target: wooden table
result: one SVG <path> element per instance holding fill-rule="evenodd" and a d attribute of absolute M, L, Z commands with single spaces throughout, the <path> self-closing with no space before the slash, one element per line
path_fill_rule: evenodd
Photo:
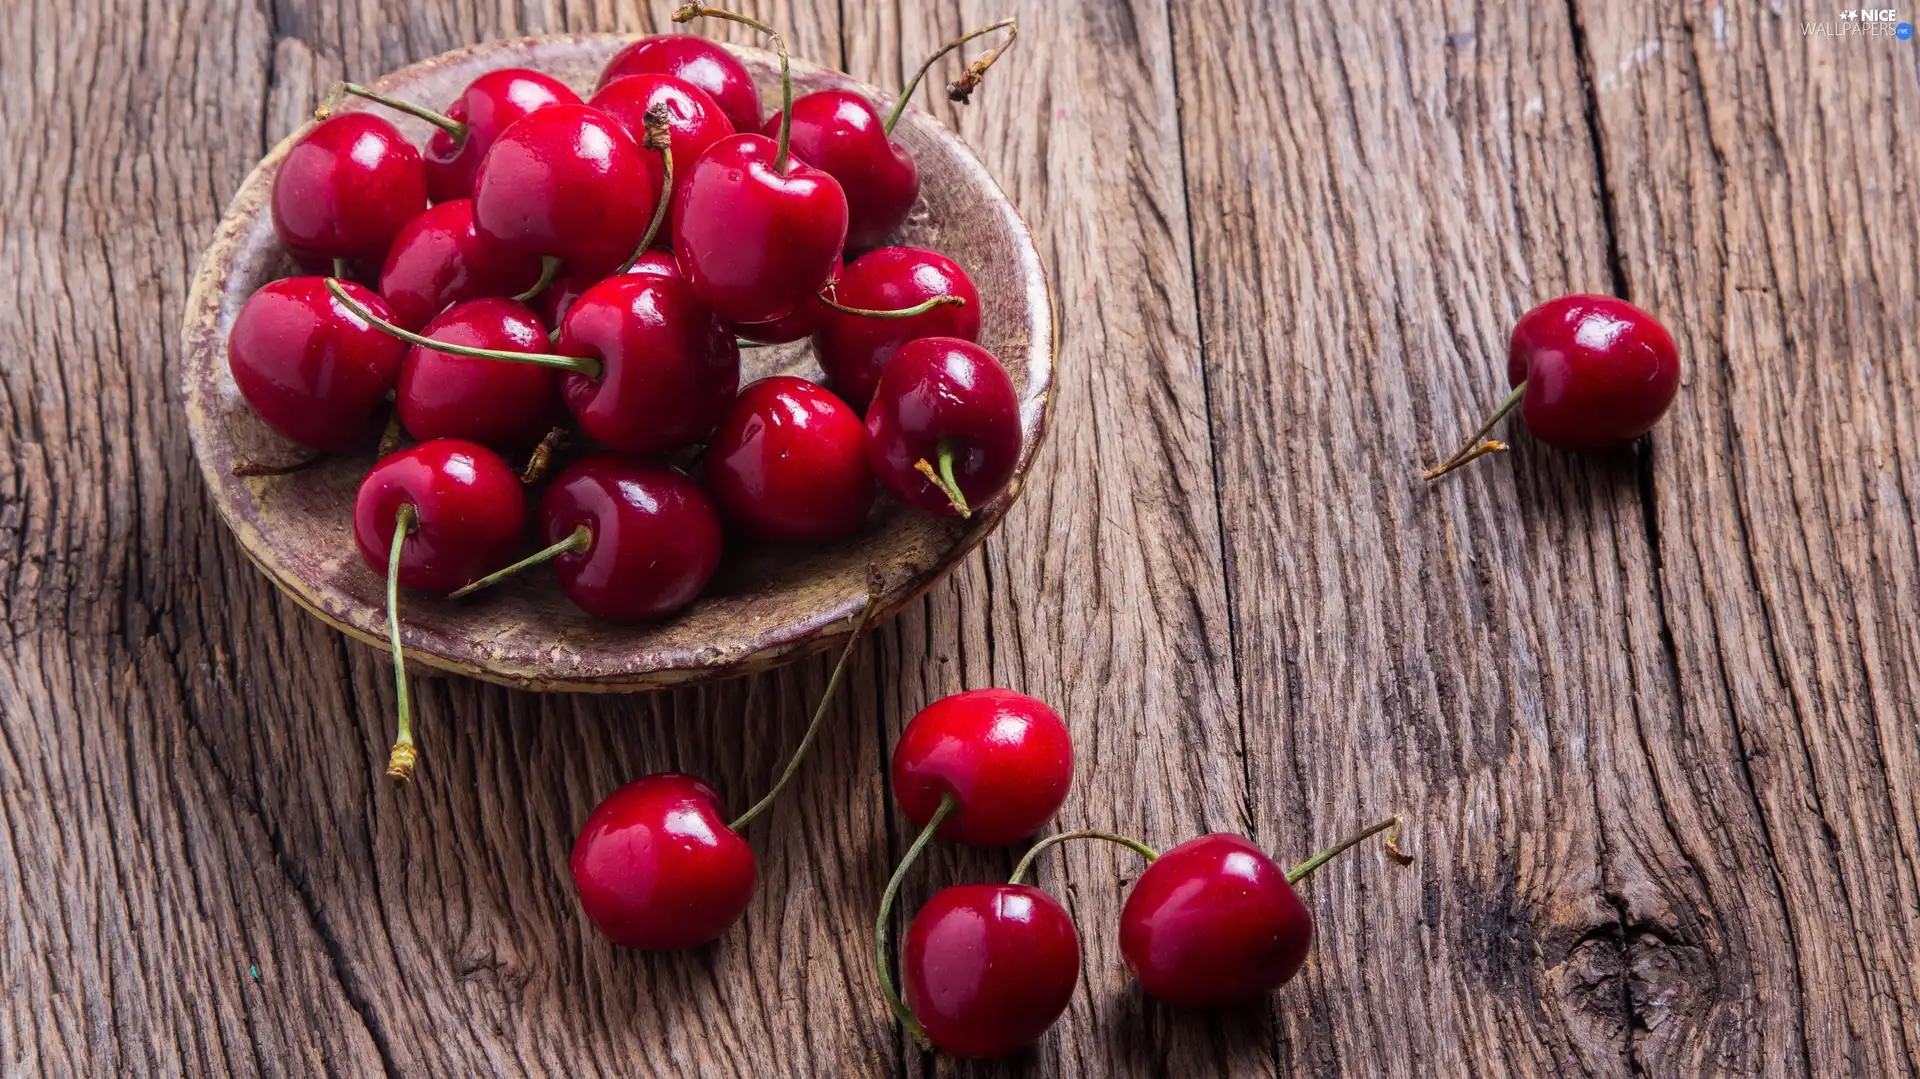
<path fill-rule="evenodd" d="M 929 104 L 977 148 L 1033 222 L 1058 288 L 1063 345 L 1054 433 L 1029 494 L 981 556 L 873 638 L 806 778 L 756 834 L 764 885 L 743 923 L 719 947 L 670 956 L 616 952 L 583 923 L 565 872 L 571 836 L 599 795 L 649 769 L 697 771 L 736 801 L 764 788 L 797 738 L 829 661 L 707 689 L 629 698 L 543 697 L 424 677 L 416 691 L 428 763 L 412 789 L 381 777 L 393 698 L 384 658 L 321 627 L 249 567 L 209 506 L 184 433 L 177 326 L 196 257 L 242 176 L 335 82 L 499 35 L 660 26 L 666 3 L 436 0 L 374 4 L 7 0 L 0 8 L 0 341 L 0 835 L 0 1075 L 1271 1075 L 1895 1075 L 1920 1068 L 1920 140 L 1919 44 L 1885 35 L 1805 36 L 1804 22 L 1859 28 L 1813 0 L 1585 0 L 1509 3 L 761 3 L 806 53 L 889 87 L 936 42 L 1017 8 L 1022 38 L 969 109 Z M 1066 900 L 1084 932 L 1084 980 L 1069 1013 L 1029 1060 L 977 1069 L 912 1053 L 879 1000 L 866 921 L 907 835 L 882 767 L 903 720 L 939 694 L 991 683 L 1040 694 L 1070 720 L 1081 764 L 1061 825 L 1115 827 L 1164 846 L 1208 829 L 1246 832 L 1286 861 L 1391 810 L 1405 811 L 1412 869 L 1365 847 L 1311 880 L 1320 938 L 1305 974 L 1260 1010 L 1217 1017 L 1168 1012 L 1129 986 L 1114 937 L 1134 857 L 1084 845 L 1045 858 L 1039 881 Z M 1530 442 L 1432 489 L 1416 475 L 1502 393 L 1506 332 L 1533 302 L 1572 290 L 1616 291 L 1662 315 L 1680 342 L 1687 375 L 1672 414 L 1636 453 L 1582 459 Z M 907 911 L 940 884 L 1004 876 L 1018 852 L 935 849 L 906 890 Z"/>

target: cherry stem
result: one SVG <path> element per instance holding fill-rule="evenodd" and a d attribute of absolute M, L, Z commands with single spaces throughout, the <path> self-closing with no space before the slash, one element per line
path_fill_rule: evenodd
<path fill-rule="evenodd" d="M 938 829 L 957 806 L 954 796 L 949 793 L 943 795 L 939 804 L 896 868 L 884 891 L 874 929 L 876 964 L 884 995 L 893 1013 L 921 1048 L 931 1049 L 932 1045 L 923 1028 L 897 991 L 891 975 L 887 932 L 892 906 L 905 875 L 931 840 Z"/>
<path fill-rule="evenodd" d="M 377 456 L 383 458 L 395 451 L 401 443 L 404 433 L 404 427 L 396 405 L 390 412 L 377 447 Z"/>
<path fill-rule="evenodd" d="M 583 523 L 565 538 L 512 564 L 476 580 L 450 593 L 449 599 L 461 599 L 531 567 L 536 566 L 568 553 L 583 552 L 591 546 L 592 536 L 590 528 Z"/>
<path fill-rule="evenodd" d="M 356 83 L 346 82 L 337 87 L 340 91 L 367 99 L 430 123 L 448 134 L 457 144 L 463 141 L 467 133 L 467 125 L 436 111 L 417 104 L 392 97 Z"/>
<path fill-rule="evenodd" d="M 1078 830 L 1053 835 L 1042 839 L 1026 852 L 1017 864 L 1009 880 L 1009 884 L 1020 885 L 1029 867 L 1041 852 L 1052 846 L 1071 840 L 1096 839 L 1119 844 L 1141 855 L 1150 863 L 1158 859 L 1158 852 L 1151 847 L 1137 840 L 1116 834 L 1092 830 Z"/>
<path fill-rule="evenodd" d="M 530 454 L 528 462 L 520 476 L 523 485 L 530 486 L 538 483 L 546 474 L 550 467 L 553 455 L 566 437 L 569 431 L 564 427 L 554 427 L 543 437 Z"/>
<path fill-rule="evenodd" d="M 868 309 L 844 306 L 828 296 L 824 289 L 818 297 L 821 303 L 839 313 L 860 317 L 883 319 L 901 319 L 913 317 L 943 306 L 965 307 L 967 301 L 961 296 L 945 295 L 933 297 L 909 308 L 884 310 Z"/>
<path fill-rule="evenodd" d="M 954 476 L 955 445 L 953 439 L 941 439 L 938 445 L 937 468 L 923 458 L 914 462 L 914 468 L 942 490 L 957 514 L 964 519 L 970 518 L 972 511 Z"/>
<path fill-rule="evenodd" d="M 397 512 L 394 535 L 390 549 L 387 582 L 387 607 L 389 636 L 396 684 L 397 726 L 396 740 L 390 752 L 387 775 L 397 782 L 404 783 L 410 780 L 419 756 L 411 733 L 410 708 L 400 625 L 398 600 L 399 590 L 398 582 L 403 546 L 417 519 L 417 511 L 412 504 L 403 504 Z"/>
<path fill-rule="evenodd" d="M 737 832 L 762 813 L 776 800 L 798 771 L 822 728 L 828 709 L 864 631 L 870 623 L 880 597 L 878 577 L 870 577 L 867 602 L 859 615 L 802 739 L 780 776 L 769 791 L 728 825 L 729 829 Z"/>
<path fill-rule="evenodd" d="M 952 40 L 930 55 L 908 83 L 884 121 L 883 130 L 886 134 L 891 135 L 908 102 L 931 67 L 937 60 L 974 39 L 1002 29 L 1010 30 L 1007 41 L 979 58 L 953 87 L 958 87 L 965 83 L 965 90 L 961 97 L 954 99 L 964 101 L 986 70 L 1017 38 L 1017 19 L 1009 18 L 990 25 L 971 30 Z M 950 87 L 949 94 L 956 92 Z"/>
<path fill-rule="evenodd" d="M 480 348 L 443 342 L 406 330 L 379 317 L 345 293 L 337 279 L 329 278 L 325 286 L 352 314 L 391 335 L 415 345 L 453 355 L 531 364 L 553 368 L 598 379 L 603 371 L 599 359 L 539 353 L 528 353 Z"/>
<path fill-rule="evenodd" d="M 619 276 L 628 273 L 653 243 L 663 224 L 670 201 L 674 177 L 674 165 L 667 108 L 662 104 L 655 104 L 646 110 L 644 147 L 660 152 L 663 166 L 662 184 L 653 216 L 640 242 L 632 254 L 613 276 Z"/>
<path fill-rule="evenodd" d="M 524 304 L 529 302 L 542 293 L 555 280 L 563 261 L 553 256 L 543 256 L 541 272 L 535 283 L 527 289 L 510 297 L 514 302 Z"/>
<path fill-rule="evenodd" d="M 1495 425 L 1521 403 L 1527 383 L 1523 381 L 1516 385 L 1484 423 L 1462 445 L 1452 456 L 1423 472 L 1423 477 L 1431 482 L 1482 456 L 1503 451 L 1509 448 L 1506 443 L 1485 438 Z"/>
<path fill-rule="evenodd" d="M 332 261 L 333 276 L 337 278 L 351 278 L 351 261 L 343 257 L 334 257 Z"/>
<path fill-rule="evenodd" d="M 299 461 L 283 465 L 271 465 L 250 461 L 236 461 L 231 465 L 230 474 L 238 478 L 259 478 L 289 475 L 311 467 L 327 457 L 325 453 L 317 453 L 312 456 Z"/>
<path fill-rule="evenodd" d="M 1397 829 L 1402 820 L 1397 813 L 1309 857 L 1288 871 L 1286 877 L 1289 884 L 1296 883 L 1316 870 L 1325 863 L 1370 837 L 1390 828 Z M 1387 842 L 1390 852 L 1398 852 L 1397 861 L 1406 855 L 1398 849 L 1397 835 L 1389 835 Z"/>
<path fill-rule="evenodd" d="M 717 18 L 742 24 L 770 37 L 781 63 L 782 118 L 778 133 L 776 158 L 773 166 L 776 173 L 785 175 L 788 163 L 793 94 L 788 49 L 782 35 L 770 25 L 758 19 L 738 13 L 694 3 L 690 3 L 672 12 L 671 19 L 674 23 L 685 23 L 701 17 Z"/>

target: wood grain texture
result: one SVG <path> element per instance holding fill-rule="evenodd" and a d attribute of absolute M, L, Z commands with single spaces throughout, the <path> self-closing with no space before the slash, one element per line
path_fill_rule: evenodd
<path fill-rule="evenodd" d="M 341 76 L 369 77 L 464 43 L 535 32 L 651 29 L 669 6 L 595 0 L 11 2 L 0 24 L 0 340 L 0 946 L 0 1075 L 1909 1075 L 1920 1070 L 1920 683 L 1920 267 L 1915 256 L 1920 76 L 1912 43 L 1802 37 L 1812 6 L 1576 0 L 1568 5 L 1117 0 L 1019 5 L 1022 39 L 968 107 L 930 106 L 980 153 L 1035 228 L 1061 304 L 1055 425 L 1027 496 L 961 571 L 876 634 L 785 810 L 752 827 L 763 885 L 743 924 L 715 949 L 663 957 L 615 952 L 581 921 L 564 870 L 573 831 L 601 794 L 650 769 L 696 771 L 739 804 L 772 780 L 825 682 L 826 659 L 711 687 L 636 697 L 538 696 L 451 678 L 418 681 L 421 782 L 397 792 L 380 779 L 393 696 L 385 660 L 309 618 L 247 564 L 204 492 L 187 445 L 177 333 L 195 260 L 247 169 Z M 1164 846 L 1204 829 L 1245 830 L 1286 861 L 1391 808 L 1409 813 L 1410 870 L 1361 849 L 1306 887 L 1321 933 L 1305 975 L 1260 1010 L 1212 1018 L 1166 1012 L 1128 986 L 1113 940 L 1131 857 L 1100 845 L 1047 856 L 1038 879 L 1068 901 L 1086 942 L 1082 992 L 1039 1049 L 1004 1065 L 961 1065 L 912 1052 L 879 1003 L 866 925 L 890 864 L 910 838 L 885 789 L 885 756 L 904 719 L 940 693 L 992 683 L 1041 694 L 1069 720 L 1081 766 L 1061 824 L 1117 827 Z M 1622 290 L 1676 330 L 1688 375 L 1674 412 L 1636 452 L 1577 459 L 1531 443 L 1430 490 L 1414 474 L 1497 397 L 1507 329 L 1526 306 L 1567 289 Z M 889 89 L 938 41 L 1012 11 L 986 1 L 771 2 L 744 5 L 794 29 L 795 50 Z M 1014 854 L 934 848 L 902 900 L 908 911 L 938 885 L 1005 875 Z"/>

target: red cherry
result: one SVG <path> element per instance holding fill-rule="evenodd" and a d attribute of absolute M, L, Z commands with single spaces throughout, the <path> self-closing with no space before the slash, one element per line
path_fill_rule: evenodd
<path fill-rule="evenodd" d="M 780 162 L 777 142 L 757 134 L 737 134 L 716 142 L 691 166 L 672 220 L 674 244 L 683 272 L 702 299 L 727 321 L 738 324 L 764 323 L 783 317 L 824 287 L 844 244 L 847 220 L 847 200 L 834 178 L 794 157 Z"/>
<path fill-rule="evenodd" d="M 860 528 L 874 500 L 874 482 L 865 454 L 865 429 L 856 413 L 823 388 L 795 376 L 773 376 L 746 386 L 715 431 L 706 451 L 706 484 L 726 521 L 763 538 L 785 541 L 816 542 L 843 538 Z"/>
<path fill-rule="evenodd" d="M 940 1049 L 957 1056 L 975 1058 L 1005 1057 L 1038 1041 L 1066 1009 L 1081 971 L 1078 935 L 1068 913 L 1047 892 L 1020 884 L 981 884 L 945 888 L 933 896 L 916 915 L 907 932 L 901 963 L 906 1002 L 927 1037 Z"/>
<path fill-rule="evenodd" d="M 558 372 L 548 367 L 464 356 L 416 345 L 408 352 L 399 376 L 396 403 L 403 426 L 415 439 L 462 438 L 500 448 L 523 448 L 538 442 L 562 416 Z M 424 336 L 449 343 L 506 352 L 541 353 L 548 347 L 546 332 L 532 312 L 512 300 L 489 298 L 468 301 L 447 310 L 426 327 Z"/>
<path fill-rule="evenodd" d="M 400 508 L 411 505 L 415 522 L 402 546 L 398 583 L 405 588 L 448 594 L 508 562 L 525 538 L 527 520 L 526 493 L 517 474 L 499 455 L 476 443 L 454 439 L 437 439 L 397 451 L 378 462 L 362 482 L 355 499 L 353 532 L 361 557 L 373 571 L 385 576 Z"/>
<path fill-rule="evenodd" d="M 823 324 L 830 309 L 818 293 L 801 301 L 788 315 L 768 322 L 729 326 L 737 337 L 762 345 L 784 344 L 809 338 Z M 842 262 L 836 257 L 829 279 L 837 277 L 842 269 Z"/>
<path fill-rule="evenodd" d="M 905 310 L 942 296 L 958 297 L 963 303 L 937 305 L 920 314 L 903 318 L 875 318 L 828 309 L 814 338 L 813 347 L 832 388 L 851 404 L 864 410 L 871 400 L 885 362 L 903 343 L 924 337 L 948 337 L 977 342 L 980 328 L 979 295 L 967 274 L 954 262 L 939 253 L 912 247 L 890 247 L 872 251 L 847 266 L 831 292 L 836 302 L 844 307 L 877 310 Z"/>
<path fill-rule="evenodd" d="M 275 176 L 271 197 L 271 212 L 277 236 L 296 258 L 383 260 L 394 237 L 426 206 L 426 177 L 419 153 L 390 122 L 367 112 L 339 114 L 313 127 L 291 147 Z"/>
<path fill-rule="evenodd" d="M 655 212 L 661 167 L 656 154 L 643 150 L 618 122 L 585 105 L 553 105 L 531 113 L 501 133 L 482 161 L 475 181 L 474 214 L 477 231 L 483 240 L 519 254 L 557 257 L 572 271 L 607 274 L 625 263 L 638 247 Z"/>
<path fill-rule="evenodd" d="M 718 105 L 703 91 L 675 77 L 657 74 L 632 74 L 613 81 L 595 94 L 589 103 L 624 125 L 636 142 L 645 143 L 647 112 L 657 105 L 665 110 L 666 124 L 675 165 L 675 174 L 668 212 L 686 183 L 690 167 L 714 142 L 734 133 L 734 128 Z"/>
<path fill-rule="evenodd" d="M 1263 852 L 1239 835 L 1213 834 L 1190 840 L 1163 853 L 1138 877 L 1122 911 L 1120 938 L 1124 959 L 1146 993 L 1182 1007 L 1217 1007 L 1257 997 L 1289 981 L 1302 967 L 1312 939 L 1312 917 L 1281 869 Z"/>
<path fill-rule="evenodd" d="M 684 35 L 660 35 L 641 38 L 621 50 L 607 64 L 596 87 L 596 93 L 624 76 L 649 73 L 673 76 L 703 91 L 715 101 L 736 131 L 752 131 L 759 128 L 759 96 L 751 75 L 725 46 L 701 38 Z"/>
<path fill-rule="evenodd" d="M 1485 454 L 1507 449 L 1504 442 L 1482 440 L 1500 419 L 1517 406 L 1530 433 L 1550 445 L 1575 452 L 1597 452 L 1621 447 L 1651 429 L 1669 408 L 1679 386 L 1680 364 L 1671 335 L 1652 315 L 1620 299 L 1595 295 L 1571 295 L 1546 302 L 1525 313 L 1515 325 L 1510 341 L 1508 375 L 1512 391 L 1483 426 L 1451 457 L 1424 473 L 1433 480 Z"/>
<path fill-rule="evenodd" d="M 705 783 L 688 775 L 665 773 L 645 776 L 625 785 L 601 802 L 588 817 L 571 852 L 571 872 L 583 909 L 604 935 L 618 946 L 661 949 L 690 947 L 716 940 L 740 917 L 752 895 L 756 877 L 756 860 L 746 841 L 725 823 L 718 795 Z"/>
<path fill-rule="evenodd" d="M 719 565 L 723 541 L 720 522 L 707 496 L 695 482 L 678 471 L 627 456 L 602 453 L 578 461 L 554 480 L 542 499 L 539 522 L 563 590 L 584 611 L 615 622 L 640 622 L 664 617 L 695 600 Z"/>
<path fill-rule="evenodd" d="M 517 255 L 482 242 L 475 230 L 470 199 L 456 199 L 439 203 L 416 216 L 393 241 L 380 277 L 380 294 L 392 308 L 394 323 L 415 332 L 452 304 L 491 296 L 515 296 L 534 286 L 542 269 L 539 259 Z"/>
<path fill-rule="evenodd" d="M 237 314 L 228 341 L 228 360 L 236 385 L 247 402 L 270 428 L 292 440 L 322 451 L 347 452 L 370 444 L 380 433 L 387 394 L 395 387 L 406 345 L 386 335 L 330 295 L 321 277 L 296 277 L 271 282 L 252 294 Z M 377 313 L 391 314 L 383 299 L 355 283 L 342 286 L 365 307 Z"/>
<path fill-rule="evenodd" d="M 858 251 L 879 244 L 903 224 L 919 193 L 919 168 L 904 148 L 892 140 L 879 113 L 863 95 L 847 90 L 824 90 L 804 95 L 793 101 L 791 151 L 803 160 L 832 176 L 842 186 L 849 209 L 846 246 Z M 760 130 L 767 138 L 775 138 L 784 115 L 777 111 Z"/>
<path fill-rule="evenodd" d="M 445 110 L 446 118 L 461 126 L 458 135 L 443 128 L 429 137 L 424 153 L 430 195 L 436 202 L 473 197 L 479 164 L 503 131 L 526 115 L 552 105 L 580 105 L 580 98 L 561 81 L 537 71 L 519 67 L 489 71 L 475 78 Z"/>
<path fill-rule="evenodd" d="M 562 272 L 532 301 L 547 326 L 558 326 L 580 296 L 593 286 L 607 279 L 606 275 L 596 275 Z M 676 258 L 670 250 L 654 247 L 642 252 L 628 270 L 627 274 L 669 277 L 683 281 Z"/>
<path fill-rule="evenodd" d="M 915 340 L 899 347 L 885 365 L 866 415 L 869 458 L 880 483 L 905 504 L 931 513 L 969 515 L 972 508 L 1004 491 L 1017 466 L 1022 444 L 1019 405 L 1014 387 L 995 357 L 977 345 L 955 338 L 934 337 Z"/>
<path fill-rule="evenodd" d="M 990 688 L 962 692 L 931 703 L 910 721 L 896 745 L 890 770 L 895 794 L 909 819 L 924 827 L 939 814 L 944 803 L 952 803 L 937 834 L 948 840 L 978 846 L 997 846 L 1019 842 L 1044 826 L 1064 802 L 1074 773 L 1071 737 L 1058 715 L 1042 701 L 1010 690 Z"/>
<path fill-rule="evenodd" d="M 562 355 L 597 358 L 604 367 L 599 376 L 569 375 L 562 380 L 564 398 L 588 436 L 610 448 L 637 453 L 667 453 L 699 441 L 711 431 L 732 402 L 739 386 L 739 348 L 735 339 L 683 281 L 649 274 L 629 274 L 605 280 L 582 295 L 563 320 L 555 349 Z"/>

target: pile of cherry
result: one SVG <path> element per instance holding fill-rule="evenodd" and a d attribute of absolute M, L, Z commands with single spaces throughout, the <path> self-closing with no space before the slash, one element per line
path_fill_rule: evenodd
<path fill-rule="evenodd" d="M 752 76 L 723 46 L 683 34 L 643 38 L 614 56 L 587 103 L 560 81 L 531 69 L 496 70 L 477 77 L 442 114 L 347 83 L 340 88 L 438 126 L 422 153 L 373 110 L 321 115 L 288 149 L 271 187 L 272 222 L 283 245 L 309 274 L 267 283 L 240 308 L 229 336 L 229 369 L 250 408 L 277 433 L 322 453 L 383 449 L 356 495 L 352 532 L 366 566 L 385 577 L 400 721 L 388 773 L 404 781 L 416 764 L 399 631 L 400 589 L 461 596 L 548 562 L 566 596 L 591 615 L 626 623 L 664 618 L 695 600 L 718 570 L 727 536 L 813 545 L 847 539 L 866 525 L 880 488 L 914 510 L 963 517 L 1008 487 L 1023 446 L 1016 390 L 999 361 L 979 345 L 981 302 L 968 273 L 940 252 L 882 244 L 902 226 L 919 193 L 918 165 L 891 133 L 921 75 L 884 117 L 863 94 L 829 89 L 794 98 L 785 42 L 765 23 L 692 4 L 673 19 L 728 18 L 770 34 L 782 62 L 782 110 L 763 122 Z M 777 375 L 740 387 L 741 348 L 811 340 L 827 384 Z M 528 555 L 529 494 L 560 446 L 589 450 L 546 483 L 531 521 L 544 546 Z M 962 101 L 1005 45 L 976 59 L 949 92 Z M 962 35 L 926 63 L 992 30 L 1015 31 L 1011 19 Z"/>

